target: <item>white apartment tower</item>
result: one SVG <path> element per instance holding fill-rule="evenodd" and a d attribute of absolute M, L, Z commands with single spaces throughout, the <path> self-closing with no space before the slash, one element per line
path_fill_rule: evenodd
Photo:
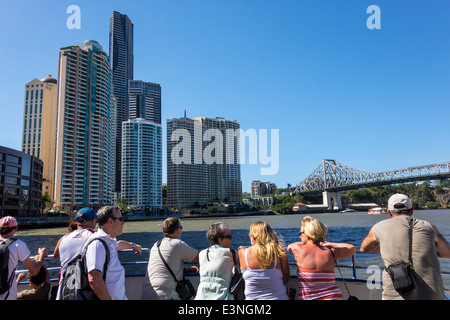
<path fill-rule="evenodd" d="M 161 125 L 141 118 L 131 119 L 122 123 L 122 162 L 121 197 L 128 198 L 128 203 L 139 207 L 158 208 L 162 208 L 162 129 Z"/>

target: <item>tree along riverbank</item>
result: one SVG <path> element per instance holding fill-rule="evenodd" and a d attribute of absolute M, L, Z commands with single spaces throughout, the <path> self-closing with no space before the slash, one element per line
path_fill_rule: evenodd
<path fill-rule="evenodd" d="M 375 203 L 383 207 L 387 207 L 387 203 L 390 196 L 396 193 L 400 193 L 407 194 L 410 198 L 415 209 L 443 209 L 450 208 L 450 181 L 442 181 L 439 185 L 433 186 L 429 180 L 422 183 L 413 183 L 394 185 L 365 188 L 345 191 L 341 192 L 341 200 L 343 205 L 350 205 L 356 203 Z M 275 195 L 265 195 L 273 197 L 273 202 L 271 209 L 282 214 L 291 213 L 294 205 L 298 202 L 309 204 L 320 204 L 324 201 L 321 191 L 314 195 L 303 196 L 303 195 L 291 195 L 288 188 L 285 189 L 277 189 Z M 254 208 L 264 210 L 264 204 L 256 204 Z"/>

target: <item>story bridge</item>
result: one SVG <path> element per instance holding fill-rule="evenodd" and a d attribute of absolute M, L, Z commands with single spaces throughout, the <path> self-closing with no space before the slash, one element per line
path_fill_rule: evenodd
<path fill-rule="evenodd" d="M 338 192 L 348 190 L 369 187 L 409 182 L 442 179 L 450 178 L 450 162 L 412 167 L 402 169 L 380 172 L 371 172 L 363 171 L 349 167 L 335 160 L 324 159 L 313 172 L 296 186 L 291 189 L 294 193 L 303 194 L 308 194 L 324 192 L 324 205 L 329 205 L 330 201 L 330 197 L 340 205 L 340 197 Z"/>

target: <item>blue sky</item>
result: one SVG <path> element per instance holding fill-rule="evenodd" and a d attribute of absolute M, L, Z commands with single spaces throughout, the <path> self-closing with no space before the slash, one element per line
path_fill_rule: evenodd
<path fill-rule="evenodd" d="M 382 171 L 450 161 L 448 124 L 450 112 L 450 18 L 450 3 L 445 0 L 422 1 L 346 0 L 280 0 L 192 0 L 100 1 L 8 1 L 0 0 L 0 107 L 2 118 L 0 129 L 0 145 L 20 150 L 25 84 L 33 79 L 57 74 L 58 48 L 92 39 L 96 40 L 108 51 L 109 13 L 114 10 L 127 14 L 134 24 L 135 79 L 159 83 L 162 87 L 162 115 L 164 128 L 166 119 L 182 117 L 186 108 L 188 117 L 221 117 L 238 120 L 243 130 L 280 129 L 279 173 L 271 176 L 260 176 L 261 164 L 242 166 L 243 191 L 249 191 L 251 180 L 273 181 L 280 187 L 298 184 L 324 159 L 334 159 L 351 167 L 367 171 Z M 70 30 L 66 27 L 67 7 L 74 4 L 81 8 L 81 30 Z M 365 22 L 371 15 L 365 12 L 370 5 L 377 5 L 381 10 L 381 30 L 369 30 Z"/>

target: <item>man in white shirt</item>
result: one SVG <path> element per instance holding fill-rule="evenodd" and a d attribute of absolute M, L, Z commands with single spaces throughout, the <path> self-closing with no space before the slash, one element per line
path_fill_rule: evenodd
<path fill-rule="evenodd" d="M 98 298 L 102 300 L 127 300 L 125 293 L 125 271 L 119 260 L 118 252 L 127 249 L 134 249 L 136 254 L 141 254 L 141 246 L 128 241 L 117 241 L 116 237 L 122 234 L 124 221 L 119 207 L 113 206 L 107 206 L 101 208 L 97 213 L 97 218 L 99 226 L 98 232 L 93 235 L 91 239 L 97 237 L 105 241 L 109 249 L 109 262 L 107 266 L 105 281 L 102 273 L 106 258 L 106 250 L 101 241 L 94 241 L 88 246 L 86 254 L 86 263 L 88 274 L 89 283 L 93 291 Z"/>
<path fill-rule="evenodd" d="M 61 267 L 61 275 L 63 275 L 67 265 L 71 260 L 81 252 L 88 239 L 95 233 L 94 229 L 97 222 L 97 214 L 92 208 L 86 207 L 79 210 L 76 214 L 76 219 L 77 229 L 67 234 L 60 239 L 54 251 L 54 257 L 60 259 Z M 61 300 L 61 284 L 59 285 L 56 299 Z M 63 281 L 60 278 L 60 284 Z"/>

